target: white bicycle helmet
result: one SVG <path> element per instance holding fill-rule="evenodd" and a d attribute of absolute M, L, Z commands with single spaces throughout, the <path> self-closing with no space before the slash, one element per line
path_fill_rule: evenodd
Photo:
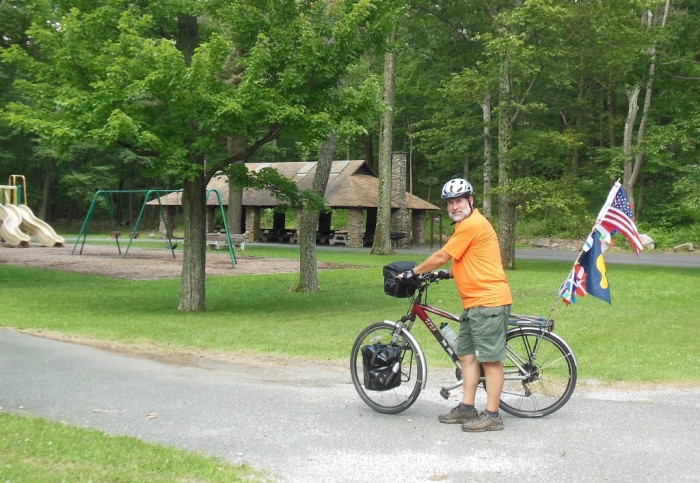
<path fill-rule="evenodd" d="M 473 189 L 471 184 L 467 181 L 461 178 L 456 178 L 447 182 L 443 187 L 441 195 L 442 199 L 451 199 L 469 196 L 473 195 Z"/>

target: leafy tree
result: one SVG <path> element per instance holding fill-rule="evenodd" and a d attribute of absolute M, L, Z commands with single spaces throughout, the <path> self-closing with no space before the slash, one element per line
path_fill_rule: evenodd
<path fill-rule="evenodd" d="M 294 129 L 312 139 L 326 136 L 329 125 L 328 113 L 338 99 L 336 87 L 340 78 L 363 51 L 381 42 L 384 15 L 392 8 L 392 3 L 368 0 L 325 2 L 302 2 L 286 0 L 220 2 L 216 1 L 171 1 L 135 3 L 125 0 L 111 0 L 99 3 L 83 2 L 56 5 L 50 18 L 38 16 L 28 32 L 37 47 L 37 53 L 10 47 L 3 58 L 23 73 L 14 85 L 23 98 L 8 105 L 8 119 L 20 128 L 52 140 L 57 150 L 68 151 L 77 140 L 87 138 L 106 146 L 119 145 L 153 161 L 149 171 L 166 182 L 182 183 L 186 238 L 179 309 L 183 311 L 204 311 L 205 210 L 204 195 L 207 182 L 214 174 L 234 162 L 248 158 L 262 146 L 281 135 L 283 129 Z M 229 139 L 237 139 L 235 152 L 225 149 Z M 259 176 L 276 184 L 282 180 Z"/>

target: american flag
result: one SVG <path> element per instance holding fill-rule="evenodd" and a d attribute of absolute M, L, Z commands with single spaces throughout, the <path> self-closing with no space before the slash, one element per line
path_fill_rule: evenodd
<path fill-rule="evenodd" d="M 638 253 L 643 250 L 643 245 L 636 226 L 632 218 L 633 215 L 623 187 L 617 181 L 610 194 L 606 203 L 599 214 L 597 222 L 612 234 L 618 231 L 623 234 Z M 615 193 L 611 201 L 611 195 Z"/>

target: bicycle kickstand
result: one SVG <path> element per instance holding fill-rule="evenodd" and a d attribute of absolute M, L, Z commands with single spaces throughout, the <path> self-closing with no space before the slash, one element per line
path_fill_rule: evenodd
<path fill-rule="evenodd" d="M 445 387 L 441 387 L 440 394 L 444 399 L 448 399 L 450 391 L 451 391 L 463 385 L 463 381 L 461 380 L 456 383 L 450 386 Z"/>

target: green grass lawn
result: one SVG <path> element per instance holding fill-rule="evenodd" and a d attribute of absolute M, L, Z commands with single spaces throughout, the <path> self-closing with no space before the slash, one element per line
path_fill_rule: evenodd
<path fill-rule="evenodd" d="M 396 258 L 371 256 L 364 251 L 318 251 L 319 261 L 353 264 L 359 268 L 319 271 L 322 292 L 314 294 L 295 293 L 298 274 L 207 277 L 207 311 L 202 313 L 177 313 L 180 279 L 135 281 L 13 266 L 2 266 L 3 317 L 0 326 L 43 331 L 55 331 L 81 337 L 112 340 L 134 345 L 153 344 L 172 350 L 187 348 L 300 357 L 345 362 L 357 333 L 370 322 L 401 317 L 408 308 L 407 300 L 390 298 L 383 293 L 381 267 Z M 613 305 L 587 295 L 574 305 L 565 306 L 556 295 L 572 264 L 565 262 L 519 261 L 517 270 L 507 272 L 514 294 L 513 312 L 547 316 L 553 308 L 557 332 L 568 341 L 579 359 L 581 378 L 609 381 L 700 383 L 700 329 L 696 323 L 699 304 L 694 297 L 699 273 L 697 269 L 618 265 L 608 266 Z M 445 281 L 430 289 L 430 302 L 457 314 L 461 309 L 454 283 Z M 423 327 L 416 332 L 431 365 L 448 367 L 450 363 Z M 245 251 L 246 256 L 297 257 L 298 249 L 254 246 Z M 401 258 L 421 260 L 423 256 L 402 254 Z"/>
<path fill-rule="evenodd" d="M 173 351 L 191 349 L 327 360 L 346 365 L 354 339 L 363 327 L 378 320 L 399 318 L 408 308 L 408 300 L 393 299 L 383 294 L 381 266 L 396 259 L 423 260 L 423 256 L 376 257 L 361 251 L 318 251 L 319 261 L 353 264 L 353 269 L 321 270 L 319 276 L 322 292 L 314 294 L 295 293 L 298 274 L 261 275 L 206 278 L 207 309 L 205 313 L 177 313 L 180 279 L 134 281 L 6 265 L 0 267 L 0 292 L 3 298 L 0 326 L 37 331 L 49 331 L 79 337 L 117 341 L 139 348 Z M 585 381 L 678 384 L 700 384 L 700 330 L 696 320 L 700 304 L 695 297 L 699 270 L 693 269 L 619 265 L 608 265 L 613 305 L 588 296 L 567 307 L 555 295 L 572 266 L 569 262 L 520 261 L 517 270 L 507 272 L 514 294 L 514 313 L 548 316 L 552 310 L 557 332 L 569 342 L 579 360 L 579 378 Z M 101 432 L 0 412 L 0 481 L 235 481 L 266 478 L 247 467 L 233 467 L 222 461 L 162 446 L 149 445 L 134 438 L 108 436 Z M 446 280 L 431 288 L 429 302 L 457 314 L 461 309 L 454 283 Z M 450 369 L 452 365 L 422 325 L 415 331 L 426 352 L 429 366 Z M 252 246 L 244 254 L 255 256 L 297 258 L 299 249 Z"/>
<path fill-rule="evenodd" d="M 264 475 L 247 466 L 233 466 L 219 459 L 160 445 L 147 444 L 134 437 L 108 436 L 100 431 L 75 427 L 38 418 L 32 418 L 0 412 L 0 479 L 5 482 L 64 482 L 93 481 L 170 483 L 176 481 L 200 482 L 266 481 Z"/>

